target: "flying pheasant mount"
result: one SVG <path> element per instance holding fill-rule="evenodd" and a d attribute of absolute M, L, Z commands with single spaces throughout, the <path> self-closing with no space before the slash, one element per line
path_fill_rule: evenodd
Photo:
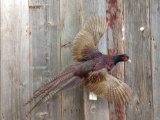
<path fill-rule="evenodd" d="M 89 19 L 84 26 L 85 27 L 81 30 L 79 32 L 76 36 L 73 42 L 73 46 L 72 53 L 75 61 L 76 62 L 71 65 L 67 67 L 55 77 L 50 79 L 34 93 L 34 95 L 25 105 L 31 103 L 34 99 L 38 99 L 38 101 L 32 108 L 28 113 L 27 115 L 36 107 L 43 102 L 47 101 L 50 98 L 57 93 L 69 88 L 76 87 L 74 86 L 80 85 L 97 95 L 107 100 L 111 103 L 120 104 L 124 104 L 128 102 L 131 94 L 132 92 L 131 88 L 125 83 L 112 76 L 112 75 L 108 72 L 112 70 L 114 66 L 120 62 L 124 62 L 129 61 L 129 59 L 128 55 L 124 54 L 116 55 L 115 56 L 102 54 L 97 48 L 96 46 L 103 35 L 105 33 L 108 26 L 108 22 L 105 17 L 94 16 Z"/>

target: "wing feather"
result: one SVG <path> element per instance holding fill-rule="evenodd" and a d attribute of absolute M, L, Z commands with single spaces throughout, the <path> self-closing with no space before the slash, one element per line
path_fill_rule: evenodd
<path fill-rule="evenodd" d="M 97 17 L 92 17 L 88 20 L 84 26 L 84 29 L 79 32 L 76 36 L 73 42 L 72 54 L 73 54 L 74 59 L 78 61 L 82 61 L 89 60 L 95 57 L 97 57 L 101 55 L 103 55 L 98 51 L 96 46 L 99 41 L 105 32 L 108 26 L 108 22 L 107 24 L 106 19 L 105 17 L 95 16 Z"/>
<path fill-rule="evenodd" d="M 100 82 L 89 82 L 89 80 L 85 80 L 82 85 L 87 89 L 92 92 L 99 96 L 100 96 L 108 100 L 108 102 L 112 103 L 121 104 L 125 104 L 129 99 L 132 92 L 131 88 L 125 83 L 124 82 L 119 80 L 111 75 L 107 73 L 105 75 L 105 81 L 104 79 L 100 81 L 98 80 Z M 95 79 L 96 81 L 96 76 Z M 92 75 L 94 75 L 93 73 Z M 103 74 L 104 76 L 104 73 Z"/>
<path fill-rule="evenodd" d="M 108 22 L 106 22 L 106 17 L 99 16 L 96 16 L 92 17 L 88 20 L 84 26 L 84 30 L 87 31 L 92 34 L 92 35 L 94 39 L 94 44 L 97 45 L 97 44 L 105 32 L 108 26 Z"/>
<path fill-rule="evenodd" d="M 75 60 L 79 61 L 83 61 L 87 60 L 92 59 L 93 56 L 91 55 L 95 55 L 94 54 L 96 51 L 99 55 L 100 54 L 97 50 L 94 43 L 94 39 L 92 35 L 88 32 L 83 30 L 81 30 L 77 35 L 74 40 L 73 43 L 72 53 Z"/>

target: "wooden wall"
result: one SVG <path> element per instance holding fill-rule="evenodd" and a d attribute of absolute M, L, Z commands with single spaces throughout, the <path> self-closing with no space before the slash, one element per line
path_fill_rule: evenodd
<path fill-rule="evenodd" d="M 151 44 L 152 40 L 151 37 L 150 10 L 150 1 L 148 0 L 138 0 L 140 1 L 125 0 L 124 9 L 125 9 L 124 13 L 125 29 L 126 49 L 126 53 L 130 56 L 132 60 L 132 64 L 127 64 L 125 68 L 126 68 L 125 71 L 126 75 L 125 76 L 127 81 L 128 81 L 132 88 L 134 92 L 133 92 L 131 101 L 128 106 L 127 113 L 128 111 L 127 118 L 129 120 L 152 120 L 153 118 L 153 96 L 152 75 L 152 51 Z M 145 29 L 143 30 L 139 30 L 143 28 Z"/>
<path fill-rule="evenodd" d="M 160 116 L 160 93 L 159 95 L 160 87 L 160 70 L 159 66 L 160 60 L 160 54 L 159 56 L 160 46 L 159 48 L 160 44 L 160 35 L 159 33 L 160 29 L 159 25 L 160 27 L 160 1 L 158 0 L 151 0 L 150 3 L 150 8 L 149 6 L 150 12 L 150 30 L 151 34 L 150 38 L 151 44 L 151 53 L 152 51 L 151 55 L 153 56 L 151 56 L 152 64 L 151 62 L 152 68 L 152 79 L 151 81 L 153 86 L 153 90 L 152 94 L 153 98 L 153 104 L 152 102 L 153 109 L 152 107 L 153 112 L 154 120 L 159 120 Z"/>
<path fill-rule="evenodd" d="M 160 23 L 160 4 L 159 0 L 28 0 L 1 0 L 1 21 L 0 58 L 0 76 L 0 106 L 1 120 L 159 120 L 160 116 L 160 97 L 159 93 L 160 89 L 160 70 L 158 65 L 160 61 L 159 53 Z M 44 81 L 58 73 L 59 71 L 73 61 L 71 51 L 72 45 L 72 41 L 87 19 L 94 15 L 106 16 L 109 21 L 109 29 L 103 37 L 98 46 L 101 52 L 113 54 L 126 53 L 130 56 L 132 63 L 119 64 L 113 71 L 113 75 L 128 83 L 133 90 L 133 93 L 130 101 L 127 106 L 116 106 L 109 104 L 103 99 L 98 97 L 98 100 L 89 100 L 89 92 L 81 87 L 70 89 L 56 95 L 46 102 L 36 108 L 29 117 L 25 116 L 33 104 L 26 107 L 22 106 L 33 94 L 36 89 L 43 84 Z M 145 28 L 141 32 L 140 28 Z"/>

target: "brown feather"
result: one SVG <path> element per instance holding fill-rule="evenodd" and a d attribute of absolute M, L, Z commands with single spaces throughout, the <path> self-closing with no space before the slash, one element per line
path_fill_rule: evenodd
<path fill-rule="evenodd" d="M 94 40 L 94 44 L 97 45 L 97 44 L 105 32 L 108 26 L 108 22 L 106 22 L 106 18 L 104 17 L 95 16 L 93 17 L 92 17 L 86 22 L 84 26 L 84 30 L 87 31 L 93 36 Z"/>
<path fill-rule="evenodd" d="M 36 91 L 34 95 L 26 104 L 30 103 L 31 102 L 35 99 L 39 100 L 31 109 L 29 113 L 38 105 L 47 100 L 55 94 L 59 92 L 68 88 L 74 87 L 80 83 L 86 88 L 97 95 L 98 95 L 108 100 L 109 102 L 118 104 L 122 104 L 126 103 L 129 99 L 130 95 L 132 91 L 128 85 L 112 76 L 107 73 L 107 70 L 111 70 L 115 65 L 113 60 L 113 56 L 104 55 L 97 50 L 96 46 L 99 41 L 107 29 L 108 23 L 104 17 L 91 17 L 85 25 L 83 30 L 80 31 L 75 38 L 73 42 L 73 56 L 76 61 L 79 61 L 72 65 L 71 65 L 55 77 L 46 82 L 41 88 Z"/>
<path fill-rule="evenodd" d="M 91 53 L 97 48 L 95 48 L 93 36 L 88 32 L 83 30 L 81 30 L 77 35 L 74 40 L 73 43 L 73 49 L 72 51 L 74 59 L 78 61 L 82 61 L 85 60 L 90 59 L 90 54 L 87 53 Z"/>
<path fill-rule="evenodd" d="M 107 73 L 106 69 L 100 69 L 102 70 L 94 71 L 90 72 L 86 80 L 84 81 L 87 82 L 96 83 L 104 81 L 106 79 L 105 76 L 106 72 Z"/>
<path fill-rule="evenodd" d="M 108 22 L 106 22 L 106 18 L 105 17 L 101 17 L 97 16 L 99 17 L 93 17 L 88 20 L 84 26 L 84 29 L 79 32 L 75 38 L 73 42 L 73 56 L 75 60 L 80 61 L 88 60 L 93 59 L 93 58 L 101 55 L 101 54 L 97 49 L 96 47 L 95 47 L 105 32 L 108 26 Z"/>
<path fill-rule="evenodd" d="M 48 93 L 51 88 L 53 88 L 62 82 L 65 81 L 70 78 L 74 76 L 74 73 L 72 72 L 68 73 L 67 73 L 61 76 L 57 77 L 54 79 L 53 78 L 49 85 L 48 82 L 45 86 L 44 84 L 43 87 L 37 91 L 31 99 L 27 102 L 24 104 L 26 105 L 33 101 L 35 99 L 39 97 L 44 96 L 42 95 Z"/>
<path fill-rule="evenodd" d="M 26 105 L 30 103 L 35 99 L 37 99 L 39 100 L 31 109 L 29 113 L 37 106 L 43 102 L 44 102 L 54 95 L 55 94 L 59 92 L 68 88 L 71 88 L 76 86 L 82 82 L 83 81 L 83 77 L 87 75 L 93 68 L 96 64 L 96 61 L 94 60 L 88 60 L 90 61 L 82 62 L 78 62 L 69 66 L 66 68 L 60 73 L 55 77 L 51 79 L 47 82 L 39 89 L 35 92 L 34 96 L 24 105 Z"/>
<path fill-rule="evenodd" d="M 78 77 L 75 76 L 70 78 L 69 79 L 64 81 L 64 80 L 60 82 L 57 83 L 56 86 L 50 85 L 52 86 L 46 87 L 48 88 L 44 90 L 46 91 L 41 92 L 38 94 L 34 96 L 33 97 L 31 100 L 26 103 L 26 104 L 30 103 L 30 102 L 38 97 L 40 97 L 40 99 L 38 101 L 31 109 L 28 113 L 27 115 L 30 114 L 33 109 L 37 106 L 43 102 L 47 101 L 49 99 L 54 95 L 59 92 L 65 89 L 78 85 L 83 79 L 82 79 Z M 53 83 L 55 82 L 53 81 L 52 81 Z"/>
<path fill-rule="evenodd" d="M 112 103 L 121 104 L 126 104 L 124 103 L 128 102 L 130 96 L 132 92 L 130 87 L 122 81 L 121 81 L 114 77 L 108 74 L 106 74 L 105 77 L 106 79 L 100 82 L 92 83 L 94 82 L 83 82 L 86 84 L 82 84 L 85 88 L 99 96 L 100 96 L 108 100 L 108 102 Z"/>
<path fill-rule="evenodd" d="M 47 101 L 49 99 L 54 95 L 60 91 L 61 91 L 68 88 L 76 87 L 78 84 L 79 86 L 79 84 L 83 79 L 80 78 L 76 76 L 72 77 L 71 79 L 69 79 L 64 83 L 57 85 L 53 90 L 52 88 L 50 89 L 51 93 L 50 91 L 48 95 L 43 101 L 43 102 Z"/>

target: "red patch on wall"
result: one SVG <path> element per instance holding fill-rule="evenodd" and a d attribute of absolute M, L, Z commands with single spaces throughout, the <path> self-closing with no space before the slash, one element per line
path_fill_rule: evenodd
<path fill-rule="evenodd" d="M 120 10 L 118 8 L 117 4 L 117 0 L 107 0 L 108 5 L 108 9 L 106 11 L 107 16 L 107 20 L 109 20 L 109 25 L 112 29 L 113 27 L 113 26 L 118 17 L 118 16 L 117 12 L 118 14 Z"/>
<path fill-rule="evenodd" d="M 114 4 L 118 1 L 114 0 L 108 0 L 108 3 L 110 4 Z"/>
<path fill-rule="evenodd" d="M 120 52 L 116 49 L 108 49 L 107 51 L 108 55 L 118 55 L 119 53 Z"/>
<path fill-rule="evenodd" d="M 123 115 L 125 114 L 124 111 L 124 106 L 120 105 L 116 105 L 115 108 L 116 115 L 118 119 L 119 120 L 124 120 L 125 116 Z"/>

